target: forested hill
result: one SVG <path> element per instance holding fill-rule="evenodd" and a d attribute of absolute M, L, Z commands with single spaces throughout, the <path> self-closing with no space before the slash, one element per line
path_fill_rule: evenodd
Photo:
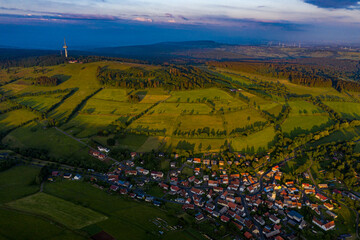
<path fill-rule="evenodd" d="M 218 62 L 212 61 L 207 63 L 209 66 L 219 68 L 227 69 L 270 77 L 286 79 L 293 83 L 311 87 L 333 87 L 340 91 L 343 90 L 360 91 L 360 65 L 358 61 L 342 60 L 316 59 L 316 61 L 313 59 L 306 64 L 304 60 L 282 61 L 276 61 L 256 62 L 252 61 L 248 62 Z M 340 63 L 337 65 L 333 64 L 333 60 Z M 322 64 L 317 64 L 318 62 L 322 62 Z"/>
<path fill-rule="evenodd" d="M 192 66 L 169 66 L 167 67 L 163 67 L 156 69 L 149 70 L 139 67 L 132 67 L 125 70 L 102 68 L 99 67 L 97 73 L 97 77 L 101 84 L 104 85 L 116 87 L 131 88 L 152 88 L 161 87 L 170 90 L 181 90 L 211 87 L 222 87 L 228 83 L 223 78 L 219 76 L 200 69 L 200 68 Z"/>

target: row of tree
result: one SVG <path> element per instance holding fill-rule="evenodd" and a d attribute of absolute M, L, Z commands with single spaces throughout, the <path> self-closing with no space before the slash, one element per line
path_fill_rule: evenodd
<path fill-rule="evenodd" d="M 133 67 L 123 70 L 115 69 L 111 69 L 104 67 L 103 68 L 99 67 L 97 71 L 97 77 L 101 84 L 109 86 L 125 88 L 135 88 L 137 89 L 162 87 L 168 90 L 180 90 L 211 87 L 217 86 L 218 87 L 223 87 L 226 82 L 225 80 L 217 75 L 204 71 L 199 68 L 191 66 L 170 66 L 168 67 L 164 67 L 149 70 L 141 67 Z"/>

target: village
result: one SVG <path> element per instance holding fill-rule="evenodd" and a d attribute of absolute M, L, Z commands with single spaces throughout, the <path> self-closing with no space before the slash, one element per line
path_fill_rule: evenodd
<path fill-rule="evenodd" d="M 112 170 L 102 176 L 93 176 L 90 180 L 97 186 L 96 181 L 106 181 L 109 185 L 108 191 L 114 194 L 127 195 L 131 198 L 138 200 L 143 200 L 156 206 L 160 206 L 166 202 L 170 202 L 182 205 L 182 209 L 194 217 L 198 223 L 209 220 L 214 221 L 219 225 L 235 225 L 241 238 L 250 239 L 297 239 L 296 231 L 307 229 L 316 235 L 320 231 L 326 232 L 337 229 L 335 221 L 338 216 L 335 212 L 341 209 L 340 205 L 323 191 L 330 192 L 328 183 L 314 185 L 311 180 L 312 176 L 305 171 L 297 181 L 285 179 L 281 170 L 286 160 L 273 166 L 266 170 L 261 170 L 252 174 L 245 172 L 228 174 L 223 160 L 199 158 L 188 158 L 182 164 L 178 159 L 178 154 L 174 155 L 174 159 L 169 161 L 169 171 L 165 172 L 148 170 L 142 167 L 141 154 L 132 152 L 131 159 L 113 164 Z M 358 196 L 349 192 L 332 189 L 330 194 L 338 194 L 355 200 L 359 200 Z M 77 174 L 73 176 L 69 173 L 64 173 L 63 178 L 78 180 L 83 176 Z M 95 156 L 104 156 L 108 149 L 99 148 L 99 152 L 90 152 Z M 203 169 L 213 169 L 214 164 L 218 167 L 218 171 L 211 171 L 211 174 L 205 174 Z M 184 174 L 184 168 L 192 169 L 193 175 Z M 148 190 L 155 189 L 160 193 L 155 196 Z M 54 171 L 50 180 L 59 175 L 58 171 Z M 340 239 L 345 239 L 351 235 L 343 234 Z M 271 163 L 270 155 L 266 156 L 267 162 Z M 159 153 L 158 158 L 164 158 L 163 154 Z M 238 154 L 239 159 L 245 156 Z"/>

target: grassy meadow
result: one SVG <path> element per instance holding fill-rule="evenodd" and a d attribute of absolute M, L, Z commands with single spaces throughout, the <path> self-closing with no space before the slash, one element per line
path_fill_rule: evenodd
<path fill-rule="evenodd" d="M 7 206 L 23 211 L 30 212 L 36 214 L 43 215 L 63 224 L 70 228 L 79 229 L 84 227 L 107 219 L 107 217 L 101 214 L 89 209 L 64 200 L 45 193 L 39 193 L 8 203 Z"/>
<path fill-rule="evenodd" d="M 66 93 L 32 96 L 15 97 L 25 93 L 34 93 L 68 89 L 77 90 L 47 115 L 60 123 L 60 128 L 70 134 L 87 142 L 95 140 L 106 146 L 108 137 L 98 136 L 99 131 L 114 129 L 113 123 L 122 122 L 127 136 L 110 135 L 116 139 L 115 148 L 128 148 L 134 151 L 164 150 L 188 148 L 196 152 L 217 151 L 223 147 L 226 140 L 234 150 L 252 149 L 251 151 L 265 150 L 274 139 L 273 125 L 247 136 L 233 138 L 230 134 L 234 129 L 247 127 L 253 124 L 268 122 L 261 114 L 261 110 L 276 118 L 279 115 L 284 104 L 289 104 L 291 108 L 290 116 L 281 123 L 282 130 L 286 137 L 290 137 L 319 130 L 332 124 L 328 114 L 309 102 L 302 100 L 285 102 L 285 98 L 272 93 L 266 99 L 256 90 L 240 90 L 241 94 L 249 99 L 249 103 L 230 93 L 228 89 L 212 88 L 172 91 L 161 88 L 135 89 L 127 89 L 101 86 L 96 77 L 98 66 L 124 70 L 133 67 L 142 67 L 146 69 L 157 69 L 159 66 L 114 62 L 95 62 L 83 64 L 63 64 L 55 66 L 28 68 L 13 68 L 10 72 L 0 71 L 4 84 L 0 90 L 7 96 L 11 96 L 13 101 L 42 112 L 47 111 L 50 107 L 59 102 Z M 332 88 L 314 88 L 293 84 L 287 80 L 267 77 L 221 69 L 217 71 L 236 82 L 250 86 L 255 81 L 267 81 L 273 83 L 281 83 L 288 93 L 305 94 L 316 96 L 336 96 L 348 102 L 324 102 L 347 119 L 358 119 L 360 114 L 360 103 L 353 102 L 358 97 L 353 93 L 339 92 Z M 10 146 L 23 148 L 30 147 L 47 149 L 51 154 L 63 157 L 74 156 L 84 157 L 85 150 L 69 140 L 65 140 L 52 130 L 24 126 L 4 137 L 2 142 Z M 0 115 L 0 130 L 7 131 L 37 117 L 33 112 L 23 109 L 8 112 Z M 203 136 L 194 136 L 190 139 L 180 135 L 174 135 L 175 130 L 186 132 L 206 128 L 222 131 L 226 130 L 226 135 L 212 136 L 210 140 Z M 57 86 L 46 87 L 33 85 L 31 79 L 42 75 L 50 77 L 59 76 L 64 80 Z M 2 101 L 0 105 L 0 110 L 6 110 L 13 106 L 9 101 Z M 129 102 L 128 94 L 136 94 L 140 100 L 135 103 Z M 41 136 L 48 133 L 51 139 L 47 142 L 48 138 Z M 55 150 L 60 145 L 64 151 Z M 183 141 L 189 141 L 187 148 Z"/>
<path fill-rule="evenodd" d="M 293 101 L 288 103 L 291 108 L 291 111 L 288 118 L 284 122 L 282 125 L 282 129 L 284 133 L 290 136 L 295 136 L 300 134 L 319 130 L 332 124 L 332 120 L 330 118 L 328 114 L 321 109 L 309 102 L 303 101 Z"/>

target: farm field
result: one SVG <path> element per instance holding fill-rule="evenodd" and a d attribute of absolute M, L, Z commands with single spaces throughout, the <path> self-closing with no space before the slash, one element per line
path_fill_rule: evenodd
<path fill-rule="evenodd" d="M 84 227 L 107 219 L 107 217 L 90 209 L 81 206 L 50 195 L 43 193 L 39 193 L 11 202 L 6 204 L 13 208 L 24 211 L 46 216 L 51 218 L 60 223 L 70 228 L 75 229 L 79 229 Z"/>
<path fill-rule="evenodd" d="M 275 137 L 275 132 L 273 127 L 269 127 L 267 128 L 266 128 L 261 131 L 255 133 L 248 136 L 233 138 L 230 139 L 230 144 L 232 148 L 236 151 L 241 151 L 250 153 L 261 152 L 262 152 L 267 149 L 274 139 Z"/>
<path fill-rule="evenodd" d="M 87 239 L 83 236 L 62 228 L 46 220 L 18 211 L 14 211 L 3 204 L 5 204 L 30 195 L 34 194 L 39 191 L 40 186 L 34 182 L 36 177 L 39 173 L 40 169 L 36 167 L 27 166 L 21 165 L 23 166 L 16 166 L 4 171 L 0 172 L 0 239 L 47 239 L 54 240 L 58 239 L 71 240 L 76 240 Z"/>
<path fill-rule="evenodd" d="M 267 120 L 260 115 L 257 111 L 251 108 L 249 108 L 249 109 L 236 112 L 229 113 L 225 113 L 224 116 L 226 128 L 228 129 L 229 133 L 234 129 L 239 128 L 244 128 L 245 126 L 249 126 L 255 123 L 256 122 L 266 122 Z"/>
<path fill-rule="evenodd" d="M 218 130 L 222 131 L 224 130 L 224 126 L 222 117 L 218 115 L 183 115 L 178 118 L 177 127 L 183 131 L 194 130 L 196 130 L 200 128 L 207 127 L 215 130 L 215 132 Z M 206 123 L 206 125 L 203 124 Z"/>
<path fill-rule="evenodd" d="M 107 88 L 102 90 L 95 95 L 94 95 L 92 99 L 96 99 L 107 100 L 112 101 L 123 102 L 127 101 L 127 91 L 124 89 L 117 89 L 119 88 L 114 89 L 110 88 Z"/>
<path fill-rule="evenodd" d="M 159 104 L 150 111 L 150 113 L 154 113 L 161 114 L 163 113 L 168 114 L 173 114 L 180 115 L 180 113 L 189 114 L 209 114 L 212 110 L 207 104 L 201 103 L 169 103 L 165 102 Z"/>
<path fill-rule="evenodd" d="M 153 105 L 151 104 L 120 102 L 119 102 L 97 99 L 90 99 L 87 103 L 82 111 L 81 110 L 82 113 L 98 115 L 112 115 L 129 116 L 133 116 L 138 114 L 142 112 L 151 106 Z"/>
<path fill-rule="evenodd" d="M 50 157 L 65 159 L 70 158 L 87 159 L 92 160 L 88 153 L 88 149 L 84 146 L 53 128 L 49 128 L 45 129 L 42 125 L 39 125 L 35 123 L 31 123 L 17 129 L 13 131 L 5 137 L 1 142 L 12 147 L 23 149 L 30 148 L 40 149 L 44 149 L 48 151 Z"/>
<path fill-rule="evenodd" d="M 19 109 L 17 110 L 11 111 L 4 114 L 0 115 L 0 131 L 5 131 L 18 126 L 29 121 L 34 119 L 38 117 L 36 114 L 28 110 L 24 109 Z"/>
<path fill-rule="evenodd" d="M 159 229 L 152 221 L 153 219 L 160 218 L 164 220 L 170 225 L 176 224 L 177 218 L 174 216 L 170 216 L 164 211 L 154 206 L 110 195 L 94 187 L 87 183 L 68 181 L 62 181 L 53 183 L 47 184 L 45 188 L 45 192 L 78 204 L 86 204 L 87 207 L 108 216 L 107 220 L 89 226 L 89 228 L 93 226 L 101 229 L 118 239 L 147 239 L 152 237 L 159 238 L 158 231 L 164 229 Z M 164 239 L 171 239 L 171 234 L 169 238 L 168 238 L 165 230 Z"/>
<path fill-rule="evenodd" d="M 335 111 L 339 113 L 340 113 L 343 118 L 351 120 L 358 119 L 360 120 L 360 103 L 346 102 L 324 102 L 324 104 L 325 104 Z"/>
<path fill-rule="evenodd" d="M 173 130 L 174 124 L 178 116 L 178 114 L 170 114 L 162 113 L 158 114 L 149 112 L 151 113 L 146 114 L 140 118 L 131 123 L 128 127 L 127 130 L 136 131 L 143 131 L 147 132 L 158 131 L 162 132 L 162 135 L 166 134 L 164 135 L 172 134 Z"/>
<path fill-rule="evenodd" d="M 360 134 L 360 129 L 355 127 L 346 129 L 340 130 L 338 130 L 325 137 L 322 138 L 315 142 L 310 145 L 312 146 L 316 146 L 327 143 L 345 141 L 349 141 L 354 139 L 355 138 L 359 138 Z"/>
<path fill-rule="evenodd" d="M 40 169 L 35 167 L 23 166 L 17 166 L 2 172 L 0 172 L 0 205 L 35 193 L 39 190 L 39 185 L 34 183 L 36 177 L 39 173 Z"/>
<path fill-rule="evenodd" d="M 12 107 L 14 105 L 12 103 L 8 101 L 3 101 L 5 102 L 0 102 L 0 111 L 3 111 L 8 109 Z"/>
<path fill-rule="evenodd" d="M 282 128 L 283 132 L 293 137 L 303 133 L 309 133 L 307 132 L 317 131 L 329 126 L 333 123 L 328 116 L 323 116 L 319 115 L 321 116 L 291 116 L 287 119 L 285 121 L 282 125 Z"/>
<path fill-rule="evenodd" d="M 221 147 L 223 147 L 225 143 L 225 139 L 221 138 L 213 138 L 215 139 L 209 138 L 177 138 L 174 137 L 170 138 L 165 138 L 166 144 L 164 148 L 168 150 L 172 149 L 183 150 L 191 150 L 195 152 L 216 152 L 220 151 Z"/>
<path fill-rule="evenodd" d="M 120 118 L 120 116 L 114 115 L 103 115 L 89 114 L 85 114 L 79 113 L 76 117 L 72 118 L 69 122 L 63 125 L 62 124 L 62 128 L 70 133 L 75 136 L 81 138 L 91 137 L 92 135 L 96 135 L 98 131 L 105 129 L 107 126 Z"/>
<path fill-rule="evenodd" d="M 219 89 L 215 88 L 210 88 L 208 89 L 193 90 L 183 91 L 175 91 L 171 92 L 171 96 L 168 100 L 167 98 L 167 102 L 200 102 L 204 99 L 217 100 L 230 100 L 234 98 L 228 93 Z"/>
<path fill-rule="evenodd" d="M 283 132 L 291 136 L 294 136 L 311 131 L 316 131 L 328 126 L 332 124 L 332 122 L 327 113 L 322 110 L 311 103 L 304 101 L 293 101 L 288 103 L 291 108 L 291 111 L 288 118 L 284 122 L 282 125 Z"/>
<path fill-rule="evenodd" d="M 16 101 L 17 102 L 23 105 L 31 107 L 39 111 L 45 112 L 47 110 L 52 106 L 57 103 L 61 101 L 62 97 L 67 93 L 63 94 L 53 94 L 49 95 L 33 96 L 17 98 Z"/>
<path fill-rule="evenodd" d="M 83 240 L 88 239 L 83 236 L 62 228 L 46 220 L 26 214 L 25 214 L 7 209 L 0 208 L 0 213 L 0 239 L 38 239 L 61 240 Z"/>

